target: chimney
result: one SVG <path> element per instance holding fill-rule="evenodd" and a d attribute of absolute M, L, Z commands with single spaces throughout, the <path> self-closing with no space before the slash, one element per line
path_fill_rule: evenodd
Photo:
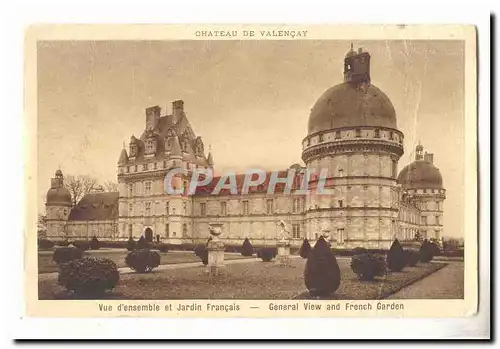
<path fill-rule="evenodd" d="M 184 111 L 184 102 L 181 100 L 177 100 L 172 103 L 172 109 L 173 107 L 172 114 L 172 122 L 175 124 L 180 120 Z"/>
<path fill-rule="evenodd" d="M 158 106 L 152 106 L 154 107 L 150 107 L 146 108 L 146 129 L 151 128 L 149 129 L 154 129 L 158 126 L 158 121 L 161 115 L 161 108 Z"/>
<path fill-rule="evenodd" d="M 424 161 L 428 162 L 433 163 L 433 154 L 429 153 L 426 152 L 424 155 Z"/>

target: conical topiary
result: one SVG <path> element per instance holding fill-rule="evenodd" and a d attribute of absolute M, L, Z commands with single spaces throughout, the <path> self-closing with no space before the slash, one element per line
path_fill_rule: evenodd
<path fill-rule="evenodd" d="M 426 263 L 430 262 L 433 258 L 435 255 L 439 254 L 440 250 L 437 244 L 430 242 L 426 239 L 425 239 L 422 244 L 419 251 L 420 259 L 421 262 Z"/>
<path fill-rule="evenodd" d="M 309 242 L 307 238 L 305 238 L 302 245 L 301 246 L 299 251 L 299 255 L 303 258 L 307 258 L 311 250 L 311 247 Z"/>
<path fill-rule="evenodd" d="M 387 266 L 389 270 L 393 271 L 398 272 L 402 270 L 406 264 L 406 256 L 400 243 L 396 238 L 390 248 L 387 254 Z"/>
<path fill-rule="evenodd" d="M 144 236 L 141 236 L 138 241 L 136 245 L 136 249 L 145 249 L 149 247 L 147 242 Z"/>
<path fill-rule="evenodd" d="M 93 250 L 98 250 L 100 247 L 100 243 L 96 236 L 95 236 L 91 239 L 90 244 L 90 249 Z"/>
<path fill-rule="evenodd" d="M 253 255 L 253 247 L 248 238 L 245 238 L 244 242 L 243 242 L 241 250 L 241 254 L 242 256 L 246 256 L 248 257 Z"/>
<path fill-rule="evenodd" d="M 340 269 L 334 255 L 330 251 L 328 244 L 321 235 L 315 245 L 311 250 L 308 256 L 304 272 L 305 283 L 311 295 L 317 297 L 327 297 L 333 294 L 339 287 L 341 278 Z"/>

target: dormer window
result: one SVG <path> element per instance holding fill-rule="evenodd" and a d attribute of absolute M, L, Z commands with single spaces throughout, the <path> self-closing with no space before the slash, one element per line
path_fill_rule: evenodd
<path fill-rule="evenodd" d="M 318 139 L 319 142 L 323 142 L 324 141 L 324 137 L 323 134 L 319 134 Z"/>
<path fill-rule="evenodd" d="M 361 137 L 361 129 L 356 129 L 355 133 L 356 131 L 356 136 L 357 138 Z"/>
<path fill-rule="evenodd" d="M 380 138 L 380 129 L 375 129 L 374 134 L 375 134 L 375 138 Z"/>
<path fill-rule="evenodd" d="M 340 139 L 341 137 L 341 132 L 340 131 L 336 131 L 335 134 L 335 139 Z"/>

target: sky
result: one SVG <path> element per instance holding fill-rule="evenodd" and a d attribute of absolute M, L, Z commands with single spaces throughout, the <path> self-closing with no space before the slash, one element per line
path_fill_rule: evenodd
<path fill-rule="evenodd" d="M 66 174 L 84 174 L 96 177 L 99 181 L 116 180 L 117 161 L 124 142 L 128 145 L 131 135 L 140 136 L 145 127 L 145 108 L 156 105 L 162 107 L 162 115 L 172 111 L 171 102 L 178 99 L 184 100 L 184 109 L 195 133 L 203 139 L 206 150 L 211 147 L 217 172 L 232 170 L 241 171 L 247 168 L 284 169 L 295 163 L 301 163 L 301 141 L 307 134 L 307 124 L 310 111 L 315 102 L 326 89 L 343 81 L 343 59 L 350 46 L 351 41 L 319 40 L 283 41 L 39 41 L 37 62 L 38 88 L 38 175 L 37 202 L 40 213 L 44 211 L 45 195 L 50 186 L 50 179 L 59 167 Z M 361 47 L 371 55 L 371 81 L 389 97 L 395 107 L 399 129 L 404 133 L 404 153 L 399 162 L 399 170 L 414 159 L 414 149 L 419 140 L 427 152 L 434 153 L 434 164 L 440 169 L 447 195 L 444 205 L 444 236 L 463 237 L 464 211 L 464 46 L 462 41 L 353 41 L 354 47 Z"/>

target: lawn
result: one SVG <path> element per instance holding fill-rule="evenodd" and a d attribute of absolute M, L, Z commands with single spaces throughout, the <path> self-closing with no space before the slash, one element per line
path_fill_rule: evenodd
<path fill-rule="evenodd" d="M 160 253 L 161 257 L 161 264 L 172 264 L 185 263 L 198 262 L 201 260 L 192 252 L 176 252 Z M 84 255 L 87 256 L 93 255 L 94 256 L 108 258 L 114 261 L 118 267 L 126 267 L 125 260 L 126 256 L 129 252 L 125 250 L 114 250 L 110 249 L 109 251 L 102 250 L 96 251 L 85 251 Z M 53 261 L 53 252 L 43 251 L 38 253 L 38 269 L 40 274 L 56 272 L 58 271 L 58 266 Z M 239 254 L 233 253 L 225 253 L 225 259 L 230 260 L 235 259 L 250 258 L 248 257 L 244 257 Z"/>
<path fill-rule="evenodd" d="M 291 267 L 281 267 L 272 262 L 268 263 L 258 261 L 250 263 L 231 264 L 227 265 L 225 274 L 217 277 L 210 277 L 204 274 L 204 266 L 179 269 L 157 271 L 150 274 L 122 274 L 119 284 L 107 297 L 118 299 L 275 299 L 304 299 L 309 298 L 303 279 L 305 260 L 301 259 L 293 259 Z M 359 281 L 350 268 L 350 259 L 339 259 L 338 260 L 342 275 L 341 285 L 332 299 L 382 299 L 411 283 L 445 266 L 445 263 L 434 263 L 422 264 L 415 267 L 409 267 L 398 273 L 390 273 L 385 277 L 373 282 Z M 62 287 L 58 285 L 56 280 L 39 280 L 39 299 L 67 299 L 68 295 Z"/>

